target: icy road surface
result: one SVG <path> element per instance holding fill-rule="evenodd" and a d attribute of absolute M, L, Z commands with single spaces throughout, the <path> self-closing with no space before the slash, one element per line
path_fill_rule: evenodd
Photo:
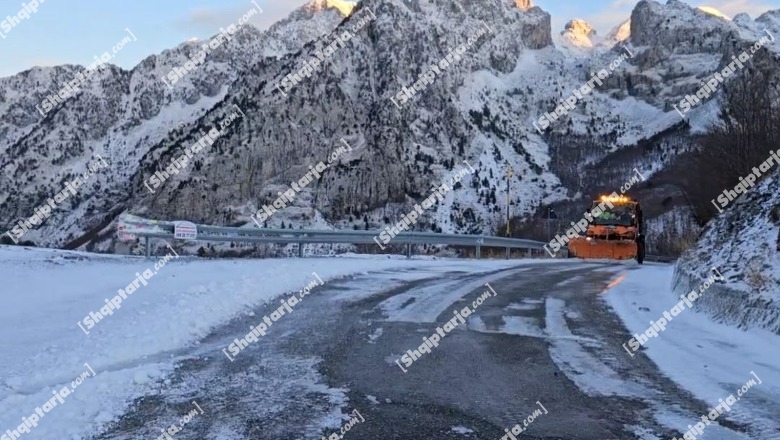
<path fill-rule="evenodd" d="M 747 333 L 714 323 L 687 309 L 631 358 L 622 345 L 679 301 L 670 292 L 671 266 L 569 261 L 476 261 L 353 257 L 271 260 L 204 261 L 174 258 L 86 334 L 77 324 L 158 260 L 0 247 L 0 325 L 4 326 L 0 355 L 0 434 L 16 428 L 52 398 L 52 391 L 68 387 L 90 367 L 95 371 L 21 436 L 25 439 L 154 439 L 176 424 L 175 439 L 317 439 L 337 433 L 356 415 L 344 439 L 501 439 L 505 429 L 522 422 L 542 404 L 548 413 L 536 417 L 517 438 L 538 439 L 664 439 L 682 436 L 716 405 L 756 375 L 763 381 L 749 389 L 732 408 L 706 427 L 698 439 L 780 439 L 779 336 L 760 332 Z M 485 282 L 496 292 L 403 372 L 396 360 L 422 343 L 486 291 Z M 230 344 L 246 335 L 291 296 L 321 277 L 309 294 L 265 330 L 265 336 L 228 358 Z M 181 422 L 196 406 L 203 409 Z"/>

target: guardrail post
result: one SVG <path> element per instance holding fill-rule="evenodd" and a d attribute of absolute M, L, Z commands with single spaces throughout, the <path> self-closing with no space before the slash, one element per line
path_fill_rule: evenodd
<path fill-rule="evenodd" d="M 506 250 L 506 258 L 507 260 L 510 259 L 510 247 L 507 247 Z"/>
<path fill-rule="evenodd" d="M 149 258 L 151 254 L 150 243 L 149 236 L 145 237 L 145 255 L 148 259 Z"/>
<path fill-rule="evenodd" d="M 529 248 L 527 251 L 527 258 L 532 258 L 532 250 Z"/>
<path fill-rule="evenodd" d="M 412 246 L 411 239 L 410 237 L 407 243 L 406 255 L 407 259 L 410 259 L 412 255 Z"/>
<path fill-rule="evenodd" d="M 298 245 L 298 258 L 303 258 L 304 254 L 304 244 L 301 242 L 299 242 Z"/>
<path fill-rule="evenodd" d="M 476 246 L 476 259 L 480 259 L 480 247 L 481 247 L 479 243 Z"/>

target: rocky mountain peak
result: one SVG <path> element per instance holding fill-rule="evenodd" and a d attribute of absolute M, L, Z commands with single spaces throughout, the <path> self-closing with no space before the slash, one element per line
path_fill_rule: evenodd
<path fill-rule="evenodd" d="M 304 6 L 308 9 L 319 12 L 328 9 L 334 9 L 338 11 L 345 17 L 350 15 L 358 3 L 344 0 L 314 0 Z"/>
<path fill-rule="evenodd" d="M 600 43 L 600 45 L 605 46 L 613 46 L 618 43 L 625 41 L 629 39 L 631 35 L 631 20 L 629 19 L 614 28 L 609 32 L 608 32 L 604 38 Z"/>
<path fill-rule="evenodd" d="M 561 33 L 561 36 L 571 44 L 577 47 L 592 47 L 593 45 L 591 38 L 596 36 L 596 31 L 590 24 L 583 20 L 579 19 L 574 19 L 567 22 L 564 29 Z"/>
<path fill-rule="evenodd" d="M 722 44 L 722 37 L 729 29 L 730 23 L 717 16 L 693 7 L 678 0 L 670 0 L 664 5 L 652 0 L 641 0 L 632 11 L 630 29 L 631 43 L 636 46 L 654 46 L 670 52 L 683 53 L 710 53 L 719 52 Z"/>
<path fill-rule="evenodd" d="M 565 26 L 564 32 L 570 32 L 583 35 L 590 37 L 596 34 L 596 32 L 592 26 L 587 22 L 581 19 L 573 19 L 568 22 Z"/>
<path fill-rule="evenodd" d="M 715 17 L 718 17 L 728 21 L 732 20 L 728 16 L 716 9 L 712 7 L 706 6 L 701 6 L 697 7 L 698 10 Z"/>

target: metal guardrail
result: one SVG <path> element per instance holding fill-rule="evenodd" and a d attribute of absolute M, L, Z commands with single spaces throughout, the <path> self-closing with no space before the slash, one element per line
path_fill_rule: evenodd
<path fill-rule="evenodd" d="M 298 256 L 303 257 L 304 244 L 377 244 L 374 240 L 383 231 L 327 231 L 319 230 L 222 227 L 205 225 L 197 225 L 197 236 L 193 241 L 214 241 L 282 244 L 298 243 Z M 507 248 L 507 258 L 511 249 L 542 249 L 546 243 L 530 240 L 465 234 L 461 235 L 421 232 L 410 232 L 402 231 L 387 245 L 406 245 L 406 256 L 411 256 L 413 246 L 426 244 L 439 245 L 472 246 L 476 248 L 476 257 L 480 258 L 481 247 L 490 247 Z M 119 220 L 124 227 L 123 232 L 145 238 L 146 256 L 150 255 L 149 238 L 174 239 L 175 222 L 139 220 Z"/>
<path fill-rule="evenodd" d="M 374 240 L 382 231 L 336 231 L 293 229 L 279 229 L 224 227 L 204 225 L 197 225 L 197 237 L 194 241 L 235 242 L 281 244 L 298 243 L 298 256 L 302 258 L 305 244 L 377 244 Z M 406 245 L 406 256 L 411 257 L 414 245 L 446 245 L 475 247 L 476 258 L 480 258 L 481 247 L 507 248 L 507 257 L 511 249 L 542 250 L 546 243 L 532 240 L 464 234 L 460 235 L 425 232 L 410 232 L 402 231 L 388 245 Z M 141 219 L 135 220 L 124 219 L 119 221 L 124 225 L 124 232 L 145 238 L 146 256 L 150 255 L 149 238 L 174 239 L 175 222 L 158 221 Z M 644 261 L 668 263 L 676 261 L 676 257 L 647 255 Z M 568 249 L 562 248 L 560 256 L 564 258 L 568 257 Z"/>
<path fill-rule="evenodd" d="M 646 255 L 645 257 L 645 261 L 652 262 L 670 263 L 674 262 L 679 258 L 677 257 L 662 256 L 656 255 Z"/>

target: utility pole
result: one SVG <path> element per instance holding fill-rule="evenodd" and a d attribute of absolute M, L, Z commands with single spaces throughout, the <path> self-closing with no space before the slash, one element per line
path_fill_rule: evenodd
<path fill-rule="evenodd" d="M 552 211 L 551 207 L 548 207 L 547 209 L 548 213 L 547 226 L 547 240 L 549 243 L 550 239 L 550 229 L 551 211 Z"/>
<path fill-rule="evenodd" d="M 506 216 L 507 228 L 506 235 L 508 238 L 511 236 L 510 223 L 510 178 L 512 177 L 513 171 L 511 166 L 507 160 L 506 180 L 507 184 L 507 196 L 506 208 L 507 212 Z"/>
<path fill-rule="evenodd" d="M 552 219 L 556 219 L 558 218 L 556 213 L 555 212 L 552 208 L 553 207 L 548 206 L 546 210 L 547 210 L 547 219 L 546 223 L 547 235 L 547 239 L 548 243 L 551 240 L 550 235 L 550 223 Z"/>
<path fill-rule="evenodd" d="M 550 241 L 550 211 L 552 210 L 548 205 L 547 210 L 547 241 Z"/>

